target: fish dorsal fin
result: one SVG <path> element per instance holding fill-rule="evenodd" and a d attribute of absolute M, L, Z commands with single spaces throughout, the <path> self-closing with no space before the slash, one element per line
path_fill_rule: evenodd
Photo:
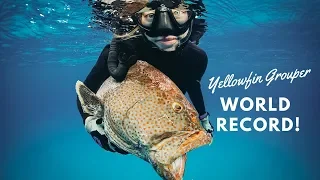
<path fill-rule="evenodd" d="M 84 112 L 96 117 L 99 118 L 103 117 L 103 105 L 100 100 L 96 95 L 95 93 L 94 93 L 80 81 L 77 81 L 76 86 L 76 92 L 78 96 L 81 103 L 82 108 Z"/>

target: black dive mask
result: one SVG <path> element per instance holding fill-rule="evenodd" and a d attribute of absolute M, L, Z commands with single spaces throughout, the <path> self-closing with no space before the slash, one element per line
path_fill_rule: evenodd
<path fill-rule="evenodd" d="M 137 23 L 140 27 L 148 36 L 152 37 L 173 35 L 174 36 L 178 36 L 184 34 L 187 30 L 191 31 L 192 23 L 195 16 L 195 13 L 191 10 L 185 7 L 181 4 L 179 0 L 178 1 L 166 0 L 155 0 L 149 3 L 148 3 L 146 7 L 137 13 L 134 18 Z"/>

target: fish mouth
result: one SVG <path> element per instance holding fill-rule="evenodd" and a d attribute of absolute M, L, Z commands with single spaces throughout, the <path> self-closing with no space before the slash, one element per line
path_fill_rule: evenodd
<path fill-rule="evenodd" d="M 176 151 L 177 156 L 179 154 L 185 154 L 190 151 L 201 146 L 209 144 L 212 142 L 212 138 L 211 134 L 203 131 L 197 131 L 188 136 L 188 138 L 182 143 L 180 145 L 177 152 Z"/>
<path fill-rule="evenodd" d="M 164 177 L 169 180 L 181 180 L 183 178 L 185 170 L 185 166 L 187 157 L 186 154 L 183 154 L 183 155 L 179 157 L 174 161 L 170 164 L 165 166 L 166 171 L 167 170 L 166 174 L 164 174 Z"/>
<path fill-rule="evenodd" d="M 152 163 L 154 168 L 161 177 L 166 180 L 182 180 L 184 175 L 185 170 L 185 166 L 187 157 L 185 153 L 177 158 L 170 164 L 163 164 L 158 162 L 154 162 Z"/>
<path fill-rule="evenodd" d="M 212 139 L 211 135 L 203 131 L 199 130 L 198 131 L 188 132 L 186 131 L 182 132 L 178 132 L 173 136 L 164 138 L 151 149 L 152 150 L 150 155 L 152 159 L 153 163 L 152 163 L 154 167 L 160 176 L 167 180 L 181 180 L 184 174 L 185 169 L 185 165 L 187 157 L 186 154 L 190 151 L 204 145 L 211 143 Z"/>
<path fill-rule="evenodd" d="M 211 134 L 201 130 L 196 130 L 198 131 L 187 132 L 189 131 L 181 131 L 170 134 L 173 136 L 166 137 L 161 139 L 152 149 L 150 150 L 155 152 L 155 156 L 160 163 L 165 164 L 170 164 L 179 157 L 198 147 L 206 145 L 212 142 L 212 138 Z"/>

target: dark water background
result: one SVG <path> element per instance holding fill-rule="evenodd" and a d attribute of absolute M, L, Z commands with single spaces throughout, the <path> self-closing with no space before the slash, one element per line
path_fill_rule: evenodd
<path fill-rule="evenodd" d="M 291 117 L 300 116 L 300 132 L 215 132 L 216 139 L 212 145 L 200 148 L 189 153 L 185 176 L 186 180 L 218 179 L 227 180 L 243 180 L 247 179 L 264 180 L 320 180 L 319 118 L 320 66 L 319 60 L 320 56 L 320 2 L 296 0 L 282 1 L 260 0 L 237 0 L 218 1 L 204 0 L 207 10 L 208 31 L 201 40 L 200 45 L 207 53 L 209 58 L 208 68 L 203 78 L 202 83 L 206 106 L 211 115 L 211 120 L 215 125 L 217 117 Z M 106 152 L 97 146 L 84 130 L 75 103 L 76 96 L 74 86 L 77 80 L 84 80 L 105 44 L 109 42 L 110 34 L 100 30 L 88 28 L 90 17 L 90 8 L 85 1 L 76 0 L 64 1 L 14 1 L 2 0 L 0 16 L 0 66 L 1 122 L 1 167 L 0 179 L 10 180 L 97 179 L 160 179 L 150 165 L 133 156 L 123 156 Z M 208 87 L 210 78 L 234 73 L 236 77 L 246 77 L 252 72 L 265 76 L 272 68 L 277 68 L 279 72 L 290 72 L 296 69 L 312 69 L 311 74 L 302 79 L 297 79 L 291 83 L 287 81 L 276 81 L 267 86 L 263 83 L 252 85 L 247 91 L 242 87 L 219 89 L 212 95 Z M 245 97 L 287 97 L 292 104 L 288 112 L 223 112 L 219 97 Z"/>

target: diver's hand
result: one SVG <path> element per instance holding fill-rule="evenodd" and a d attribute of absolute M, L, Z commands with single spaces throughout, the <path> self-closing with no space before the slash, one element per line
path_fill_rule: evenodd
<path fill-rule="evenodd" d="M 203 128 L 209 133 L 213 133 L 214 129 L 211 124 L 209 119 L 209 115 L 210 115 L 208 112 L 200 116 L 200 121 Z"/>
<path fill-rule="evenodd" d="M 134 64 L 135 64 L 138 58 L 137 57 L 137 50 L 136 45 L 134 40 L 126 40 L 119 42 L 119 46 L 118 44 L 119 50 L 118 49 L 119 54 L 118 57 L 119 63 L 129 68 Z"/>
<path fill-rule="evenodd" d="M 137 61 L 137 57 L 134 53 L 133 55 L 133 52 L 120 52 L 118 57 L 119 63 L 119 64 L 124 65 L 124 66 L 129 68 L 130 67 L 136 63 Z"/>
<path fill-rule="evenodd" d="M 107 62 L 108 69 L 110 73 L 110 74 L 116 81 L 120 82 L 124 80 L 130 67 L 134 64 L 136 63 L 137 59 L 136 54 L 136 50 L 135 50 L 133 45 L 132 45 L 128 42 L 124 42 L 113 38 L 110 44 L 110 47 Z"/>

